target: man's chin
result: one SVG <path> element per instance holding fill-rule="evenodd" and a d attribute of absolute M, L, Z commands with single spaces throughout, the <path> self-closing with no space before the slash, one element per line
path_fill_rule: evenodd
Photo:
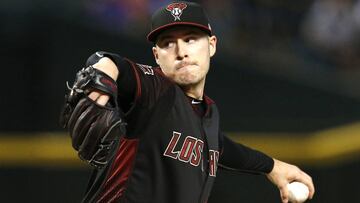
<path fill-rule="evenodd" d="M 199 84 L 200 82 L 198 80 L 194 80 L 193 78 L 193 80 L 189 79 L 181 79 L 183 80 L 178 80 L 174 82 L 176 83 L 180 86 L 184 87 L 195 86 Z"/>

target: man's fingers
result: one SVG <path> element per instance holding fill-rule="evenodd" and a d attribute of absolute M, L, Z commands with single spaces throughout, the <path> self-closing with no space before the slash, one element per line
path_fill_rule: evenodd
<path fill-rule="evenodd" d="M 288 191 L 286 186 L 284 187 L 279 188 L 280 192 L 281 200 L 282 198 L 282 203 L 288 203 Z"/>
<path fill-rule="evenodd" d="M 304 171 L 303 173 L 305 177 L 306 177 L 303 183 L 308 187 L 309 191 L 309 197 L 307 198 L 312 199 L 315 192 L 315 188 L 311 177 L 307 174 Z"/>
<path fill-rule="evenodd" d="M 94 91 L 92 92 L 87 96 L 94 101 L 96 101 L 99 97 L 101 94 L 98 92 Z"/>
<path fill-rule="evenodd" d="M 96 103 L 103 106 L 106 105 L 106 104 L 110 98 L 108 95 L 100 93 L 101 92 L 94 91 L 92 92 L 87 96 L 92 100 L 97 102 Z"/>
<path fill-rule="evenodd" d="M 97 100 L 96 99 L 97 104 L 104 106 L 105 106 L 108 101 L 110 97 L 107 95 L 103 95 L 99 96 Z"/>

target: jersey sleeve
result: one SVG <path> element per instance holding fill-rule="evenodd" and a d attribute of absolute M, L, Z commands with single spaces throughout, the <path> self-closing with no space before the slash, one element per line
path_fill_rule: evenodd
<path fill-rule="evenodd" d="M 261 152 L 250 148 L 246 146 L 239 143 L 236 143 L 221 132 L 219 135 L 221 150 L 220 148 L 219 167 L 230 170 L 248 173 L 262 174 L 266 174 L 272 171 L 274 165 L 274 161 L 272 158 Z"/>
<path fill-rule="evenodd" d="M 134 105 L 136 103 L 143 106 L 151 107 L 168 87 L 169 87 L 171 83 L 168 79 L 163 76 L 161 71 L 157 68 L 153 68 L 152 66 L 136 63 L 128 59 L 117 54 L 112 53 L 103 51 L 98 51 L 90 56 L 86 62 L 86 66 L 92 65 L 98 62 L 101 58 L 106 57 L 110 58 L 116 65 L 119 71 L 119 78 L 117 79 L 118 91 L 118 102 L 121 106 L 123 110 L 127 111 L 131 109 Z"/>

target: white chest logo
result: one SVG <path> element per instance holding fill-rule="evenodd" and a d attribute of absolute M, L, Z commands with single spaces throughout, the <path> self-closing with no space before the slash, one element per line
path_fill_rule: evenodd
<path fill-rule="evenodd" d="M 154 72 L 151 66 L 146 65 L 142 64 L 137 64 L 138 67 L 142 70 L 145 75 L 154 75 Z"/>
<path fill-rule="evenodd" d="M 171 13 L 174 17 L 175 18 L 174 21 L 179 20 L 179 21 L 181 20 L 180 17 L 182 15 L 183 11 L 187 6 L 185 3 L 173 3 L 169 5 L 168 5 L 166 9 L 167 10 L 171 12 Z"/>

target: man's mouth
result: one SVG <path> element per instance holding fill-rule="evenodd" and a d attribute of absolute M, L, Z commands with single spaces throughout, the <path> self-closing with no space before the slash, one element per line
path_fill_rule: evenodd
<path fill-rule="evenodd" d="M 189 62 L 180 62 L 176 67 L 177 70 L 181 69 L 188 66 L 195 65 L 195 63 Z"/>

